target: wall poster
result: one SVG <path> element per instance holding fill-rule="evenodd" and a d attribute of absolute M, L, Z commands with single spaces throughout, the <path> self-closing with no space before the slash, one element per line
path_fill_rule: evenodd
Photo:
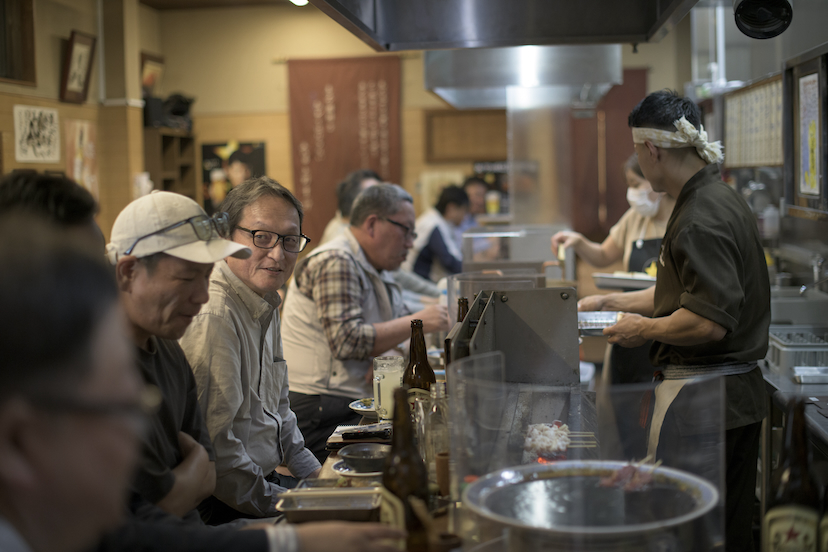
<path fill-rule="evenodd" d="M 204 186 L 205 210 L 217 209 L 229 190 L 250 178 L 266 175 L 265 160 L 265 142 L 241 143 L 236 140 L 228 140 L 226 143 L 202 144 L 202 181 Z"/>
<path fill-rule="evenodd" d="M 60 139 L 58 110 L 54 109 L 22 105 L 15 105 L 13 110 L 14 114 L 15 142 L 15 158 L 16 162 L 33 163 L 58 163 L 60 159 Z"/>
<path fill-rule="evenodd" d="M 320 238 L 327 223 L 337 210 L 336 186 L 349 172 L 359 169 L 373 169 L 386 181 L 400 183 L 401 172 L 400 123 L 400 60 L 397 56 L 311 60 L 288 60 L 293 170 L 296 194 L 303 203 L 305 211 L 303 231 L 315 241 Z"/>
<path fill-rule="evenodd" d="M 800 194 L 818 196 L 820 192 L 819 184 L 820 166 L 820 152 L 819 95 L 819 73 L 814 73 L 799 78 L 799 110 L 800 154 L 800 177 L 798 185 Z"/>
<path fill-rule="evenodd" d="M 65 157 L 66 175 L 89 190 L 97 200 L 99 196 L 97 174 L 96 145 L 96 126 L 94 122 L 83 120 L 65 120 L 65 147 L 66 153 Z"/>

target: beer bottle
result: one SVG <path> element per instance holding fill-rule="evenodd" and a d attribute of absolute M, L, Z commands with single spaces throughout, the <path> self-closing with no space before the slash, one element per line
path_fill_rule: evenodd
<path fill-rule="evenodd" d="M 428 488 L 426 467 L 414 443 L 414 433 L 406 390 L 398 387 L 394 393 L 394 408 L 391 451 L 386 459 L 382 479 L 382 485 L 403 503 L 407 534 L 406 547 L 409 552 L 426 552 L 428 548 L 428 535 L 425 527 L 412 508 L 409 497 L 417 497 L 426 505 L 428 501 Z"/>
<path fill-rule="evenodd" d="M 763 520 L 762 535 L 762 551 L 784 550 L 793 552 L 816 550 L 820 500 L 817 488 L 810 470 L 810 454 L 806 433 L 804 403 L 801 399 L 795 399 L 789 408 L 785 422 L 783 448 L 780 453 L 779 465 L 774 474 L 768 508 Z"/>
<path fill-rule="evenodd" d="M 411 322 L 412 331 L 410 343 L 410 359 L 403 376 L 403 385 L 408 389 L 409 399 L 412 409 L 415 397 L 423 397 L 428 399 L 431 384 L 437 381 L 433 370 L 428 361 L 424 337 L 422 320 L 416 319 Z"/>

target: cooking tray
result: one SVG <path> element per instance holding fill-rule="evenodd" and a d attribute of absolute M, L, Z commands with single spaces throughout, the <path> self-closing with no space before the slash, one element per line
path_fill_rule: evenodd
<path fill-rule="evenodd" d="M 655 284 L 656 278 L 648 276 L 644 273 L 625 273 L 625 275 L 621 275 L 606 273 L 593 273 L 593 279 L 596 287 L 604 289 L 615 289 L 619 288 L 630 289 L 644 289 L 650 287 Z"/>
<path fill-rule="evenodd" d="M 287 521 L 291 523 L 332 520 L 347 521 L 379 521 L 380 515 L 381 493 L 379 488 L 344 489 L 333 489 L 329 490 L 317 488 L 297 491 L 291 490 L 281 494 L 276 509 L 284 513 Z"/>
<path fill-rule="evenodd" d="M 578 325 L 579 331 L 582 336 L 602 336 L 604 328 L 609 327 L 617 323 L 622 313 L 615 311 L 583 311 L 578 313 Z"/>

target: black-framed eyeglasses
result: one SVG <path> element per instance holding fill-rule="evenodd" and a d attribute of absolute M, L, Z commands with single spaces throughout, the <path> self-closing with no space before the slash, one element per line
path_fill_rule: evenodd
<path fill-rule="evenodd" d="M 145 428 L 147 419 L 158 412 L 162 401 L 161 391 L 155 385 L 145 385 L 142 390 L 137 401 L 124 402 L 106 401 L 93 401 L 76 397 L 47 394 L 30 396 L 28 401 L 41 410 L 53 412 L 64 412 L 79 415 L 101 417 L 114 417 L 125 418 L 134 424 L 136 430 L 141 431 Z"/>
<path fill-rule="evenodd" d="M 283 235 L 273 232 L 265 230 L 251 230 L 237 225 L 236 228 L 252 235 L 253 241 L 253 245 L 262 249 L 274 249 L 281 239 L 283 249 L 288 252 L 294 253 L 298 253 L 302 252 L 311 240 L 303 234 L 297 235 Z"/>
<path fill-rule="evenodd" d="M 380 217 L 380 219 L 390 223 L 404 230 L 406 238 L 411 237 L 411 239 L 416 240 L 418 235 L 413 228 L 396 221 L 390 219 L 385 217 Z"/>
<path fill-rule="evenodd" d="M 156 235 L 161 234 L 182 226 L 186 224 L 190 224 L 197 238 L 202 241 L 209 241 L 215 237 L 226 237 L 229 233 L 229 217 L 227 213 L 223 212 L 219 212 L 210 217 L 203 215 L 197 215 L 188 219 L 178 222 L 149 234 L 139 237 L 125 253 L 125 255 L 130 255 L 139 242 L 144 239 Z"/>

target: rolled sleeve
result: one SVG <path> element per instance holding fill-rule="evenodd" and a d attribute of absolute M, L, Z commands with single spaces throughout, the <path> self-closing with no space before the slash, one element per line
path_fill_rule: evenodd
<path fill-rule="evenodd" d="M 680 297 L 679 305 L 700 316 L 718 324 L 730 333 L 737 328 L 745 300 L 744 289 L 744 277 L 741 271 L 741 255 L 734 241 L 728 236 L 711 229 L 693 225 L 680 232 L 670 245 L 675 266 L 679 268 L 681 280 L 685 288 Z"/>
<path fill-rule="evenodd" d="M 300 289 L 315 302 L 319 318 L 330 349 L 335 358 L 340 360 L 369 358 L 376 338 L 376 331 L 373 325 L 364 322 L 362 306 L 363 288 L 357 268 L 345 254 L 333 251 L 328 254 L 321 254 L 311 260 L 304 274 L 307 278 L 304 285 L 299 283 Z"/>
<path fill-rule="evenodd" d="M 276 514 L 273 505 L 273 496 L 281 489 L 266 481 L 262 468 L 251 459 L 242 440 L 235 433 L 234 421 L 243 403 L 245 390 L 249 388 L 249 382 L 243 381 L 239 368 L 241 364 L 240 345 L 236 329 L 226 320 L 214 314 L 199 314 L 194 320 L 181 343 L 191 363 L 199 390 L 199 400 L 215 452 L 217 477 L 214 495 L 231 506 L 244 513 L 263 517 Z"/>

